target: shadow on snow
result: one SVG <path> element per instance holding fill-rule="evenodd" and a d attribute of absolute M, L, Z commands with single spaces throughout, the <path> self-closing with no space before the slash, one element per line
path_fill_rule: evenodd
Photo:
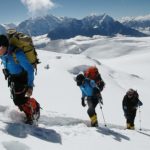
<path fill-rule="evenodd" d="M 113 130 L 108 128 L 109 127 L 98 127 L 97 130 L 97 132 L 101 133 L 101 134 L 113 136 L 113 137 L 116 141 L 121 142 L 123 138 L 125 140 L 130 140 L 130 138 L 124 135 Z"/>
<path fill-rule="evenodd" d="M 49 141 L 47 142 L 60 143 L 61 145 L 61 138 L 60 134 L 58 134 L 55 130 L 42 128 L 40 127 L 36 127 L 34 126 L 21 123 L 11 123 L 5 122 L 7 125 L 4 131 L 5 132 L 6 132 L 11 135 L 19 138 L 25 138 L 29 135 L 31 135 L 42 140 Z"/>

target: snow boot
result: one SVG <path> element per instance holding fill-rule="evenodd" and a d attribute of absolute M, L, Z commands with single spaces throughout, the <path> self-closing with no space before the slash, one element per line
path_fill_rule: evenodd
<path fill-rule="evenodd" d="M 134 125 L 132 125 L 129 123 L 127 123 L 127 129 L 134 130 L 135 129 Z"/>
<path fill-rule="evenodd" d="M 91 117 L 90 116 L 91 122 L 91 127 L 98 127 L 97 115 L 96 114 L 94 115 Z"/>
<path fill-rule="evenodd" d="M 130 125 L 130 130 L 134 130 L 135 128 L 133 124 L 131 127 Z"/>
<path fill-rule="evenodd" d="M 130 129 L 130 123 L 127 123 L 127 124 L 126 128 L 129 129 Z"/>

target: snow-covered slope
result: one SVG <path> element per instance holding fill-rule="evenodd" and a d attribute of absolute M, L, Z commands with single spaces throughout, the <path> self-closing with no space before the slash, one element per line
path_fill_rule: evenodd
<path fill-rule="evenodd" d="M 142 53 L 147 51 L 148 52 L 150 48 L 150 41 L 149 43 L 150 38 L 148 37 L 144 38 L 126 37 L 119 35 L 113 38 L 112 38 L 104 36 L 93 36 L 92 38 L 88 37 L 81 36 L 77 36 L 74 38 L 73 38 L 66 40 L 58 40 L 50 41 L 49 43 L 45 44 L 47 46 L 43 48 L 45 49 L 45 50 L 57 52 L 75 54 L 80 54 L 82 53 L 90 57 L 94 57 L 96 53 L 97 58 L 102 58 L 100 59 L 107 58 L 116 57 L 132 53 Z"/>
<path fill-rule="evenodd" d="M 96 51 L 91 57 L 83 55 L 66 54 L 37 50 L 42 63 L 38 67 L 38 74 L 35 78 L 35 86 L 33 95 L 39 102 L 42 108 L 41 113 L 41 117 L 39 121 L 39 127 L 34 127 L 20 123 L 23 116 L 15 106 L 10 98 L 9 89 L 7 88 L 7 84 L 2 73 L 0 75 L 0 90 L 1 92 L 0 97 L 1 101 L 0 108 L 0 134 L 2 138 L 0 140 L 0 150 L 33 150 L 42 149 L 47 150 L 51 149 L 56 150 L 66 150 L 73 149 L 71 150 L 84 149 L 89 150 L 93 149 L 97 150 L 101 149 L 106 150 L 110 150 L 114 148 L 125 150 L 128 149 L 145 150 L 149 150 L 150 144 L 149 140 L 150 134 L 149 106 L 150 104 L 149 99 L 150 95 L 149 91 L 150 87 L 150 78 L 148 77 L 149 71 L 146 67 L 149 67 L 150 54 L 146 48 L 142 50 L 139 47 L 139 52 L 134 51 L 128 55 L 124 55 L 126 49 L 120 51 L 120 57 L 114 57 L 114 54 L 107 59 L 108 52 L 103 53 L 104 59 L 98 55 L 99 51 L 97 47 L 92 49 Z M 100 128 L 91 128 L 87 127 L 89 124 L 89 119 L 86 111 L 87 107 L 83 108 L 81 105 L 81 94 L 80 89 L 76 85 L 74 78 L 78 73 L 83 71 L 86 67 L 92 65 L 96 65 L 99 69 L 106 84 L 104 91 L 102 93 L 104 104 L 102 108 L 108 128 L 104 127 L 104 122 L 99 104 L 96 109 L 98 117 Z M 125 121 L 122 109 L 122 99 L 127 89 L 132 87 L 138 90 L 141 100 L 144 104 L 140 111 L 141 119 L 139 116 L 139 111 L 137 112 L 137 116 L 135 121 L 136 131 L 124 130 L 125 125 Z M 82 38 L 83 43 L 92 44 L 93 41 L 85 38 L 85 42 Z M 140 118 L 141 120 L 142 131 L 137 131 L 140 127 Z M 112 54 L 116 52 L 115 47 L 112 47 Z M 49 69 L 45 69 L 46 64 L 49 64 L 50 68 Z M 124 48 L 120 44 L 120 49 Z M 136 47 L 140 46 L 139 42 Z M 145 46 L 147 45 L 143 42 Z"/>

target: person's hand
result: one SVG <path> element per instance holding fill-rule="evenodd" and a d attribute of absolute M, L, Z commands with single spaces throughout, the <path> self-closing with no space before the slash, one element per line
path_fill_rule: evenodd
<path fill-rule="evenodd" d="M 81 103 L 84 108 L 86 105 L 83 97 L 81 99 Z"/>
<path fill-rule="evenodd" d="M 29 97 L 32 95 L 33 89 L 34 88 L 30 87 L 27 89 L 26 96 Z"/>

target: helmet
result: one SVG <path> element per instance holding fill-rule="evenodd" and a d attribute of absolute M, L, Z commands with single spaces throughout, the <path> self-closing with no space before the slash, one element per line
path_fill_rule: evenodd
<path fill-rule="evenodd" d="M 76 81 L 78 86 L 80 86 L 84 80 L 85 78 L 83 74 L 79 74 L 78 76 L 77 74 Z"/>

